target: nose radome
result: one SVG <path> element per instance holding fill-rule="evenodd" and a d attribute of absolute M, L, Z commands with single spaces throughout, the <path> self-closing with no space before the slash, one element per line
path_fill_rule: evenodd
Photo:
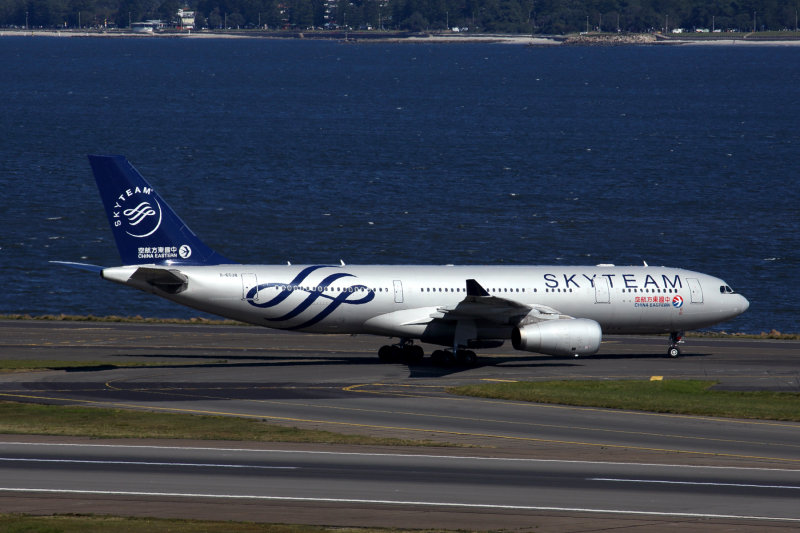
<path fill-rule="evenodd" d="M 746 311 L 749 307 L 750 303 L 749 302 L 745 297 L 740 295 L 741 301 L 742 313 Z"/>

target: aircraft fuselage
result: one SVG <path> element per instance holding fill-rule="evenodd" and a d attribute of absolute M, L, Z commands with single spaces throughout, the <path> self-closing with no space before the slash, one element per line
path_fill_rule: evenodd
<path fill-rule="evenodd" d="M 731 291 L 721 279 L 693 271 L 662 267 L 627 267 L 607 266 L 585 267 L 543 266 L 430 266 L 288 265 L 270 266 L 233 264 L 209 266 L 181 266 L 179 272 L 187 278 L 184 290 L 173 295 L 145 282 L 129 279 L 138 266 L 115 267 L 102 270 L 104 278 L 136 287 L 199 310 L 262 326 L 319 333 L 367 333 L 424 339 L 425 321 L 440 308 L 456 305 L 466 297 L 465 279 L 476 279 L 491 296 L 534 306 L 548 306 L 562 314 L 597 321 L 605 333 L 661 333 L 706 327 L 738 315 L 748 307 L 747 300 Z M 489 315 L 479 320 L 478 329 L 486 330 L 488 338 L 510 338 L 511 325 L 506 318 L 495 322 Z M 390 314 L 393 318 L 382 321 L 375 318 Z"/>

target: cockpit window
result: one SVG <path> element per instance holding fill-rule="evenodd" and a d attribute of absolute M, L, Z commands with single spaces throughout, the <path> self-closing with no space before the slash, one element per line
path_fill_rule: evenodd
<path fill-rule="evenodd" d="M 723 286 L 720 286 L 720 293 L 723 294 L 734 294 L 734 293 L 733 289 L 729 286 L 725 285 L 721 285 Z"/>

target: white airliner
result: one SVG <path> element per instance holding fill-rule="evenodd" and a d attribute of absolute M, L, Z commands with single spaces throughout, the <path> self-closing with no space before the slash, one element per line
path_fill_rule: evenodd
<path fill-rule="evenodd" d="M 674 268 L 642 266 L 498 266 L 294 265 L 243 265 L 224 258 L 201 241 L 123 156 L 93 156 L 88 156 L 124 266 L 106 268 L 78 263 L 61 263 L 101 273 L 102 277 L 208 313 L 260 326 L 317 333 L 369 334 L 399 338 L 396 344 L 381 347 L 378 353 L 381 360 L 417 362 L 425 356 L 416 340 L 449 348 L 432 352 L 434 361 L 474 364 L 476 356 L 472 349 L 497 348 L 509 339 L 516 350 L 560 356 L 584 356 L 597 352 L 604 332 L 618 334 L 670 333 L 668 356 L 677 357 L 683 331 L 705 327 L 730 319 L 748 310 L 749 301 L 732 290 L 723 280 L 705 274 Z"/>

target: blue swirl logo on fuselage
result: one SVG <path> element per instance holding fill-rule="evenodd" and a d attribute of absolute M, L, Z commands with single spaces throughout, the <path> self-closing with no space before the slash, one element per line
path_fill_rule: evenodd
<path fill-rule="evenodd" d="M 374 299 L 374 291 L 363 285 L 352 285 L 342 288 L 341 292 L 329 293 L 324 292 L 332 283 L 340 279 L 349 277 L 356 278 L 352 274 L 340 272 L 326 276 L 317 283 L 310 286 L 301 285 L 313 272 L 325 268 L 338 268 L 324 265 L 308 266 L 299 273 L 289 283 L 264 283 L 250 288 L 245 297 L 249 304 L 262 309 L 272 308 L 284 302 L 293 294 L 298 292 L 306 294 L 305 300 L 281 316 L 264 319 L 270 322 L 280 322 L 290 320 L 298 316 L 305 311 L 318 300 L 328 301 L 322 310 L 301 324 L 284 328 L 292 330 L 307 328 L 321 321 L 343 304 L 354 305 L 366 304 Z M 279 291 L 273 298 L 264 302 L 254 301 L 261 290 L 278 287 Z"/>

